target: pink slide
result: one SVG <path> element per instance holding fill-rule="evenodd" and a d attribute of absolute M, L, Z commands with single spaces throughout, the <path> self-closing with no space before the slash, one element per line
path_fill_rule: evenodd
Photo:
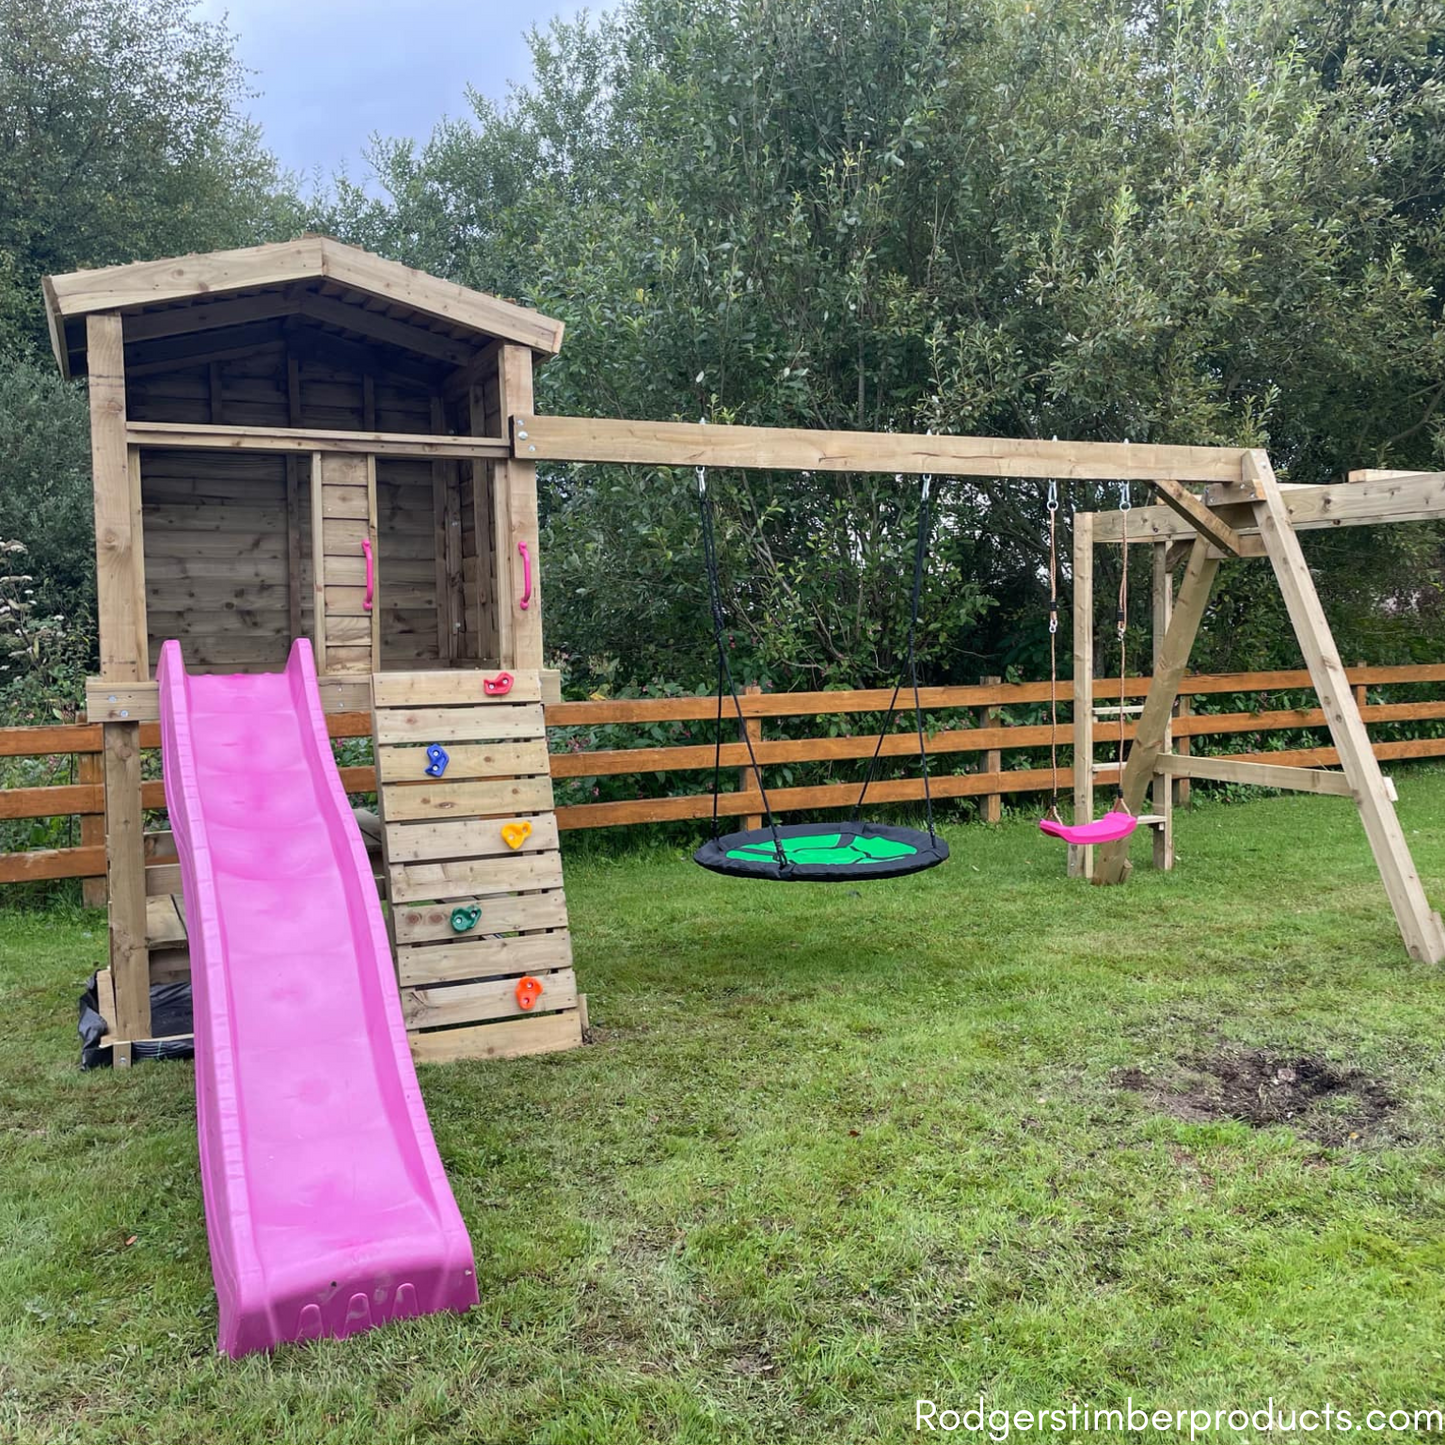
<path fill-rule="evenodd" d="M 219 1350 L 232 1357 L 290 1341 L 349 1335 L 387 1321 L 439 1310 L 464 1311 L 479 1300 L 471 1246 L 433 1140 L 408 1047 L 385 926 L 368 861 L 332 756 L 308 641 L 297 640 L 283 674 L 187 677 L 178 642 L 165 642 L 158 670 L 166 800 L 179 856 L 190 935 L 200 1164 L 219 1315 Z"/>

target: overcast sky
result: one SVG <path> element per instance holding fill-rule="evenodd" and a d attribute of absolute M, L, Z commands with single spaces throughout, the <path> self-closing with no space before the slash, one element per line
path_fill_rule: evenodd
<path fill-rule="evenodd" d="M 284 166 L 310 174 L 318 165 L 326 176 L 343 165 L 355 181 L 367 178 L 361 153 L 370 134 L 424 138 L 443 115 L 469 115 L 465 92 L 469 85 L 493 99 L 504 98 L 509 83 L 528 80 L 531 61 L 524 34 L 532 27 L 544 28 L 552 18 L 606 7 L 559 0 L 424 0 L 420 3 L 373 0 L 201 0 L 197 13 L 208 20 L 227 16 L 243 63 L 254 72 L 249 112 L 263 127 L 266 142 Z"/>

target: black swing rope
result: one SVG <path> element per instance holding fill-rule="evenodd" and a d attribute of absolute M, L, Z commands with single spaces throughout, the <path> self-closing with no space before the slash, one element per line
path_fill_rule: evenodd
<path fill-rule="evenodd" d="M 900 674 L 849 825 L 853 834 L 841 857 L 790 859 L 785 839 L 813 837 L 815 824 L 793 824 L 785 828 L 777 822 L 743 712 L 728 652 L 714 512 L 706 468 L 698 466 L 698 512 L 702 525 L 702 556 L 708 579 L 708 602 L 712 615 L 712 634 L 718 657 L 718 699 L 712 767 L 712 841 L 694 853 L 694 861 L 716 873 L 794 881 L 829 881 L 894 877 L 932 867 L 948 859 L 948 845 L 935 832 L 922 704 L 918 683 L 918 617 L 929 532 L 931 477 L 923 478 L 907 636 L 907 677 L 912 685 L 928 825 L 928 845 L 916 829 L 861 823 L 859 819 L 904 687 Z M 722 836 L 720 814 L 724 694 L 730 696 L 768 826 Z M 873 854 L 872 844 L 893 845 L 893 853 Z M 853 852 L 862 837 L 869 841 L 861 854 Z M 821 846 L 834 849 L 840 840 L 833 838 Z"/>
<path fill-rule="evenodd" d="M 926 823 L 931 847 L 937 848 L 931 796 L 925 735 L 916 664 L 916 632 L 931 516 L 932 475 L 924 474 L 918 515 L 906 656 L 907 670 L 913 697 L 925 800 Z M 855 826 L 859 823 L 868 789 L 873 779 L 885 737 L 889 734 L 903 683 L 903 676 L 900 672 L 851 820 Z"/>
<path fill-rule="evenodd" d="M 719 835 L 719 808 L 724 686 L 730 694 L 771 833 L 780 870 L 786 872 L 791 868 L 769 800 L 750 734 L 745 724 L 740 700 L 731 671 L 721 599 L 711 498 L 708 492 L 705 467 L 697 467 L 696 474 L 704 558 L 718 662 L 717 706 L 712 819 L 712 836 L 715 841 Z"/>

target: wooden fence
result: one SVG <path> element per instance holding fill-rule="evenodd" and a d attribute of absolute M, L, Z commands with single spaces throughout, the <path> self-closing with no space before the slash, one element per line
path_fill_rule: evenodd
<path fill-rule="evenodd" d="M 982 817 L 997 820 L 1003 796 L 1048 791 L 1051 772 L 1037 765 L 1006 767 L 1009 754 L 1049 747 L 1048 723 L 1011 724 L 999 715 L 1009 708 L 1047 703 L 1049 683 L 987 684 L 922 689 L 921 699 L 930 719 L 929 754 L 937 770 L 930 785 L 935 799 L 978 798 Z M 100 725 L 76 724 L 0 730 L 0 758 L 75 756 L 75 783 L 0 790 L 0 820 L 78 818 L 79 845 L 0 854 L 0 884 L 66 878 L 103 879 L 105 864 Z M 579 803 L 567 802 L 568 780 L 712 772 L 715 746 L 711 740 L 695 744 L 555 751 L 551 756 L 552 777 L 559 785 L 558 825 L 565 830 L 708 818 L 714 806 L 709 792 Z M 724 713 L 728 729 L 745 728 L 763 768 L 856 760 L 859 778 L 877 743 L 877 733 L 845 731 L 838 736 L 768 738 L 768 719 L 835 718 L 887 711 L 891 689 L 794 693 L 748 692 L 741 700 L 743 724 Z M 1217 694 L 1269 694 L 1310 689 L 1305 671 L 1200 675 L 1186 680 L 1173 733 L 1176 750 L 1207 753 L 1198 740 L 1325 727 L 1322 710 L 1313 707 L 1220 713 L 1196 711 L 1192 700 Z M 704 696 L 567 702 L 546 709 L 552 729 L 667 723 L 713 724 L 717 700 Z M 1349 669 L 1367 723 L 1445 723 L 1445 700 L 1370 703 L 1370 687 L 1445 683 L 1445 664 Z M 729 787 L 718 801 L 723 817 L 755 818 L 762 802 L 751 776 L 746 743 L 729 741 L 721 749 Z M 770 803 L 781 812 L 850 807 L 858 795 L 859 781 L 773 787 L 765 772 Z M 1240 760 L 1319 768 L 1339 762 L 1333 747 L 1315 747 L 1230 754 Z M 1440 735 L 1375 743 L 1381 761 L 1445 756 L 1444 724 Z M 915 766 L 906 777 L 875 781 L 868 796 L 881 804 L 921 801 L 924 787 Z M 329 714 L 330 735 L 337 740 L 370 737 L 368 713 Z M 898 731 L 883 739 L 884 758 L 917 757 L 916 734 Z M 372 792 L 376 782 L 368 764 L 341 768 L 348 792 Z M 1119 705 L 1119 681 L 1099 679 L 1094 688 L 1097 702 Z M 151 810 L 165 807 L 159 780 L 143 783 L 143 805 Z M 168 834 L 152 840 L 155 864 L 172 864 Z M 159 748 L 159 725 L 142 724 L 141 748 Z M 1100 722 L 1099 758 L 1108 758 L 1113 721 Z M 1124 699 L 1147 693 L 1148 677 L 1127 680 Z M 1071 727 L 1061 719 L 1057 740 L 1062 750 L 1071 746 Z M 939 713 L 957 714 L 948 727 L 937 729 Z M 1066 715 L 1068 685 L 1060 683 L 1060 711 Z M 1097 774 L 1100 783 L 1112 782 L 1113 770 L 1104 766 Z M 1063 768 L 1060 789 L 1071 787 L 1072 772 Z"/>

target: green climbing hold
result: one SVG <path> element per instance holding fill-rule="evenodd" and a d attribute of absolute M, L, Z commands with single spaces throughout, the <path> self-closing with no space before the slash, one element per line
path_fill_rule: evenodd
<path fill-rule="evenodd" d="M 480 905 L 460 905 L 452 911 L 450 918 L 451 926 L 456 933 L 464 933 L 475 927 L 480 920 L 482 911 Z"/>

